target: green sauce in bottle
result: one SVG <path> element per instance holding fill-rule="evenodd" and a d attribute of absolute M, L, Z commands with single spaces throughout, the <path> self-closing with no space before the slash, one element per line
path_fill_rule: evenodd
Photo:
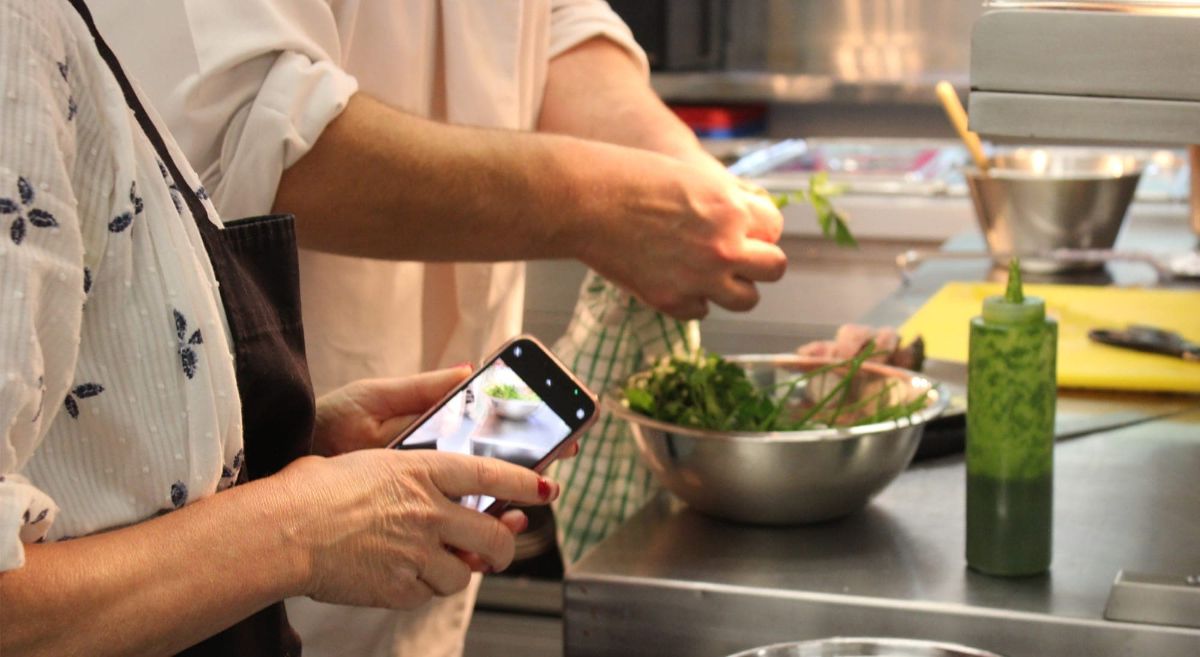
<path fill-rule="evenodd" d="M 1054 423 L 1056 400 L 1056 361 L 1057 323 L 1046 317 L 1044 300 L 1023 295 L 1018 262 L 1012 260 L 1006 295 L 986 298 L 981 315 L 971 320 L 969 352 L 966 465 L 967 477 L 966 557 L 969 568 L 991 575 L 1018 576 L 1045 573 L 1051 562 Z"/>

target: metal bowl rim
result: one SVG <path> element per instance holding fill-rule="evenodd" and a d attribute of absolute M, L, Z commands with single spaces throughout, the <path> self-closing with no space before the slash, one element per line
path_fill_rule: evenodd
<path fill-rule="evenodd" d="M 795 647 L 799 648 L 810 647 L 861 644 L 872 644 L 877 647 L 919 648 L 936 649 L 958 653 L 966 657 L 1002 657 L 996 653 L 953 643 L 915 639 L 899 638 L 864 637 L 835 637 L 823 639 L 801 641 L 783 642 L 756 647 L 729 655 L 728 657 L 748 657 L 760 651 L 768 651 L 773 649 Z"/>
<path fill-rule="evenodd" d="M 1024 177 L 986 176 L 981 175 L 980 170 L 974 166 L 969 166 L 962 169 L 964 176 L 972 181 L 996 180 L 1008 183 L 1058 183 L 1077 182 L 1081 183 L 1133 181 L 1140 178 L 1143 173 L 1143 169 L 1119 175 L 1097 175 L 1093 176 L 1085 175 Z M 1021 170 L 1000 168 L 999 171 L 1009 171 L 1017 173 L 1025 173 Z"/>
<path fill-rule="evenodd" d="M 887 376 L 906 379 L 916 387 L 929 390 L 935 398 L 924 408 L 905 418 L 863 425 L 802 431 L 782 431 L 760 432 L 744 431 L 732 432 L 690 428 L 657 420 L 628 409 L 622 397 L 618 397 L 619 387 L 603 394 L 602 405 L 616 416 L 630 422 L 673 434 L 715 441 L 773 442 L 810 442 L 846 440 L 872 434 L 884 433 L 905 428 L 920 426 L 940 416 L 950 402 L 950 396 L 944 384 L 932 380 L 917 372 L 881 363 L 865 362 L 862 367 Z M 783 363 L 799 365 L 827 365 L 841 361 L 811 358 L 787 354 L 751 354 L 726 357 L 727 361 L 737 363 Z"/>

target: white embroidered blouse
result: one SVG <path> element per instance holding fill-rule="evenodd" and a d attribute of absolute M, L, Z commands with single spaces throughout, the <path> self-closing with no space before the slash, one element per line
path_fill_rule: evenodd
<path fill-rule="evenodd" d="M 129 110 L 117 82 L 101 58 L 82 20 L 65 0 L 0 0 L 0 571 L 21 567 L 26 543 L 80 536 L 138 522 L 231 486 L 243 461 L 241 419 L 230 344 L 214 275 L 195 224 L 177 189 Z M 181 156 L 174 158 L 196 189 L 198 180 Z"/>

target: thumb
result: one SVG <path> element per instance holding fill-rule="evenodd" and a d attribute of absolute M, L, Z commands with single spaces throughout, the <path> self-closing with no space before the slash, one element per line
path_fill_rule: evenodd
<path fill-rule="evenodd" d="M 469 365 L 423 373 L 408 377 L 389 379 L 379 379 L 369 382 L 377 402 L 388 417 L 398 418 L 423 413 L 471 375 L 472 370 Z"/>

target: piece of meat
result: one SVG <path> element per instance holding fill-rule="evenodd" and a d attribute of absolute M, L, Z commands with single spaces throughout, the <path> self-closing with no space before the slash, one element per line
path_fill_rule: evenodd
<path fill-rule="evenodd" d="M 863 350 L 869 341 L 874 341 L 873 349 L 876 353 L 870 360 L 886 363 L 907 369 L 918 371 L 923 366 L 924 350 L 923 340 L 919 337 L 907 345 L 901 346 L 899 335 L 893 327 L 883 327 L 876 329 L 864 325 L 846 324 L 839 328 L 833 340 L 819 340 L 802 345 L 797 351 L 798 355 L 811 358 L 834 359 L 849 359 Z"/>

